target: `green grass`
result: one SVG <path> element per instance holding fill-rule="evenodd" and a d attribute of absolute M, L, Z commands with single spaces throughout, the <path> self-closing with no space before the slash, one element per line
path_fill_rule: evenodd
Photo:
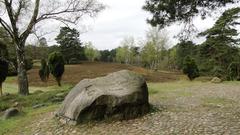
<path fill-rule="evenodd" d="M 31 107 L 38 104 L 53 104 L 53 103 L 61 101 L 67 94 L 72 87 L 72 85 L 63 85 L 62 87 L 54 86 L 38 88 L 30 88 L 31 90 L 31 94 L 28 96 L 23 96 L 16 94 L 16 88 L 10 87 L 6 87 L 9 88 L 7 92 L 12 91 L 12 92 L 13 93 L 8 96 L 4 96 L 0 98 L 0 111 L 2 111 L 10 107 L 15 103 L 17 102 L 18 103 L 23 107 Z M 59 95 L 61 96 L 56 96 Z M 13 90 L 10 90 L 11 89 Z"/>
<path fill-rule="evenodd" d="M 34 110 L 31 108 L 24 108 L 22 114 L 18 116 L 7 120 L 0 120 L 0 135 L 5 134 L 12 134 L 10 133 L 18 134 L 14 131 L 18 131 L 20 130 L 31 123 L 33 119 L 37 119 L 39 116 L 40 115 L 44 113 L 53 111 L 57 109 L 59 105 L 57 104 L 38 109 L 34 109 Z"/>
<path fill-rule="evenodd" d="M 0 135 L 5 133 L 9 133 L 9 131 L 19 131 L 16 129 L 20 129 L 25 125 L 29 125 L 29 123 L 43 113 L 50 112 L 57 108 L 60 102 L 61 103 L 64 99 L 64 98 L 68 93 L 73 86 L 71 85 L 64 85 L 61 87 L 55 86 L 36 88 L 38 87 L 32 87 L 30 88 L 31 94 L 28 96 L 21 96 L 17 94 L 17 88 L 16 84 L 14 84 L 6 83 L 4 88 L 11 94 L 7 96 L 0 97 L 0 115 L 1 117 L 2 112 L 7 109 L 11 107 L 16 103 L 19 103 L 18 108 L 22 108 L 21 113 L 19 116 L 12 118 L 8 120 L 0 120 Z M 34 104 L 35 105 L 40 105 L 38 104 L 42 104 L 46 106 L 38 109 L 33 109 Z"/>
<path fill-rule="evenodd" d="M 182 80 L 180 81 L 173 82 L 159 83 L 150 83 L 148 84 L 149 92 L 150 95 L 159 94 L 175 93 L 179 95 L 179 96 L 183 95 L 181 96 L 187 96 L 191 95 L 191 93 L 184 91 L 182 91 L 185 87 L 186 88 L 198 85 L 202 85 L 203 83 L 204 82 L 194 81 L 191 82 L 186 80 Z M 179 91 L 180 89 L 181 91 Z"/>
<path fill-rule="evenodd" d="M 66 89 L 70 87 L 72 87 L 72 85 L 68 84 L 66 84 L 61 87 L 54 85 L 55 86 L 41 87 L 29 87 L 30 94 L 31 93 L 33 93 L 37 91 L 50 91 L 58 89 L 62 90 Z M 17 93 L 18 86 L 16 85 L 18 84 L 12 83 L 3 83 L 3 93 L 8 93 L 12 94 Z"/>
<path fill-rule="evenodd" d="M 207 98 L 202 99 L 203 103 L 203 106 L 209 107 L 214 106 L 223 106 L 232 105 L 236 103 L 237 102 L 231 99 L 224 98 L 218 97 L 209 97 Z"/>
<path fill-rule="evenodd" d="M 222 83 L 229 85 L 240 85 L 240 81 L 225 81 Z"/>

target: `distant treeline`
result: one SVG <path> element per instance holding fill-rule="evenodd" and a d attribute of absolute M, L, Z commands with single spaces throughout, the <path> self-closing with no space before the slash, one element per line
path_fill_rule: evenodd
<path fill-rule="evenodd" d="M 128 37 L 124 38 L 119 47 L 111 50 L 97 50 L 91 42 L 83 43 L 79 40 L 80 34 L 76 29 L 67 27 L 62 27 L 59 34 L 55 39 L 59 45 L 48 46 L 45 38 L 41 39 L 38 45 L 27 45 L 25 50 L 26 54 L 27 66 L 29 70 L 32 66 L 31 60 L 36 59 L 47 59 L 49 54 L 57 51 L 62 53 L 66 64 L 78 64 L 85 60 L 92 61 L 115 62 L 140 66 L 154 70 L 183 70 L 184 66 L 184 59 L 187 57 L 192 59 L 190 60 L 197 65 L 195 66 L 200 73 L 200 75 L 209 75 L 218 77 L 229 80 L 240 80 L 240 62 L 239 35 L 234 26 L 239 25 L 235 22 L 239 17 L 235 16 L 240 12 L 240 8 L 234 8 L 224 12 L 220 18 L 218 19 L 213 27 L 203 32 L 199 33 L 199 36 L 206 37 L 206 41 L 201 44 L 195 44 L 191 41 L 187 40 L 183 40 L 175 46 L 171 47 L 172 46 L 168 36 L 167 32 L 154 27 L 149 30 L 146 34 L 146 40 L 137 41 L 132 37 Z M 16 56 L 14 46 L 6 32 L 0 27 L 0 55 L 10 61 L 11 65 L 16 68 Z"/>

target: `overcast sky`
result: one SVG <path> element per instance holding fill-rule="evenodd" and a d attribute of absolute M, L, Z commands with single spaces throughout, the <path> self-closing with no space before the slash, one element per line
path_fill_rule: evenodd
<path fill-rule="evenodd" d="M 150 25 L 146 23 L 146 19 L 151 15 L 141 9 L 145 2 L 145 0 L 99 0 L 108 7 L 95 18 L 88 19 L 84 19 L 78 27 L 75 27 L 80 31 L 84 31 L 81 26 L 85 25 L 87 29 L 87 32 L 83 33 L 80 38 L 83 42 L 91 41 L 95 47 L 102 50 L 107 49 L 111 49 L 115 48 L 119 46 L 121 41 L 125 37 L 129 36 L 133 36 L 137 40 L 145 38 L 146 31 L 149 29 Z M 203 21 L 199 18 L 196 18 L 194 22 L 199 31 L 202 31 L 213 26 L 214 22 L 217 18 L 217 15 L 213 18 L 209 18 Z M 176 44 L 177 40 L 172 38 L 179 33 L 182 28 L 178 25 L 174 25 L 166 30 L 171 39 L 172 45 Z M 198 42 L 203 41 L 202 39 L 198 40 L 194 40 Z"/>
<path fill-rule="evenodd" d="M 81 23 L 88 26 L 88 32 L 81 35 L 81 39 L 85 42 L 85 41 L 89 41 L 93 42 L 94 46 L 99 49 L 103 50 L 104 49 L 111 49 L 115 48 L 119 46 L 121 41 L 125 37 L 129 36 L 133 36 L 136 40 L 140 39 L 144 39 L 146 32 L 150 26 L 146 23 L 146 19 L 151 15 L 141 9 L 145 2 L 145 0 L 100 0 L 108 7 L 104 11 L 99 14 L 97 18 L 92 19 L 88 19 Z M 167 29 L 167 33 L 171 38 L 172 42 L 170 43 L 174 44 L 178 41 L 172 37 L 175 35 L 181 30 L 180 26 L 175 25 Z M 208 28 L 212 26 L 214 22 L 210 19 L 201 22 L 199 18 L 195 22 L 199 27 L 200 30 Z"/>

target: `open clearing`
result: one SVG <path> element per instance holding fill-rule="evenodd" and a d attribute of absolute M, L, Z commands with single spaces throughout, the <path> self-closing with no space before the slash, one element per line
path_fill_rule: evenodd
<path fill-rule="evenodd" d="M 59 103 L 49 104 L 45 107 L 38 109 L 25 109 L 23 115 L 6 121 L 0 121 L 0 134 L 27 135 L 109 135 L 124 135 L 128 134 L 133 135 L 160 135 L 197 134 L 236 135 L 240 135 L 240 82 L 225 82 L 221 84 L 213 84 L 208 82 L 179 80 L 177 78 L 170 80 L 169 78 L 174 78 L 175 74 L 169 73 L 157 72 L 156 74 L 160 75 L 160 78 L 166 78 L 168 79 L 157 80 L 160 82 L 152 81 L 154 82 L 149 81 L 148 86 L 149 86 L 150 102 L 153 106 L 152 112 L 143 117 L 137 119 L 125 121 L 99 121 L 82 124 L 76 127 L 63 125 L 54 118 L 54 113 L 60 104 Z M 84 71 L 79 66 L 79 71 L 86 75 L 88 72 L 91 78 L 99 75 L 101 76 L 109 72 L 107 67 L 105 64 L 106 68 L 92 66 L 91 69 Z M 35 84 L 32 88 L 34 92 L 37 89 L 44 91 L 56 91 L 59 89 L 55 86 L 45 87 L 41 84 Z M 68 84 L 67 76 L 64 76 L 64 87 L 60 92 L 69 90 L 72 85 Z M 9 82 L 14 82 L 14 78 L 9 79 L 7 84 L 10 89 L 11 83 Z M 80 73 L 74 75 L 72 80 L 79 79 Z M 35 78 L 31 75 L 37 69 L 35 69 L 30 71 L 30 78 Z M 71 68 L 76 66 L 68 66 L 66 72 L 73 71 L 68 69 Z M 141 72 L 152 73 L 146 70 L 141 70 Z M 99 71 L 94 74 L 93 68 Z M 30 84 L 34 84 L 32 81 L 35 79 L 32 79 Z M 84 63 L 81 67 L 85 67 Z M 127 66 L 121 65 L 119 65 L 125 67 Z M 55 84 L 50 82 L 49 84 Z"/>
<path fill-rule="evenodd" d="M 159 72 L 153 72 L 149 70 L 147 70 L 143 68 L 129 65 L 118 64 L 114 63 L 110 63 L 94 62 L 95 63 L 89 62 L 83 62 L 83 64 L 77 65 L 67 65 L 65 69 L 65 72 L 63 78 L 63 83 L 71 84 L 75 84 L 79 82 L 80 80 L 88 78 L 93 78 L 101 76 L 104 76 L 110 73 L 125 69 L 133 71 L 141 74 L 144 75 L 148 82 L 164 82 L 178 80 L 179 78 L 180 73 Z M 34 67 L 34 69 L 33 69 L 28 72 L 29 76 L 30 86 L 46 86 L 46 84 L 42 83 L 38 75 L 39 67 Z M 48 83 L 48 85 L 56 85 L 55 81 L 51 76 Z"/>

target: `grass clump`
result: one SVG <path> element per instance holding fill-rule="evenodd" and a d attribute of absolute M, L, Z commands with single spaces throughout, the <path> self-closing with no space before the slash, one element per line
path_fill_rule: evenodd
<path fill-rule="evenodd" d="M 40 104 L 49 105 L 63 101 L 65 96 L 67 95 L 72 86 L 68 85 L 67 85 L 63 87 L 59 89 L 60 88 L 53 87 L 43 88 L 46 89 L 45 92 L 39 90 L 32 93 L 28 96 L 23 96 L 16 94 L 11 94 L 4 96 L 0 98 L 0 112 L 3 111 L 12 106 L 16 103 L 18 103 L 21 108 L 30 107 Z"/>

